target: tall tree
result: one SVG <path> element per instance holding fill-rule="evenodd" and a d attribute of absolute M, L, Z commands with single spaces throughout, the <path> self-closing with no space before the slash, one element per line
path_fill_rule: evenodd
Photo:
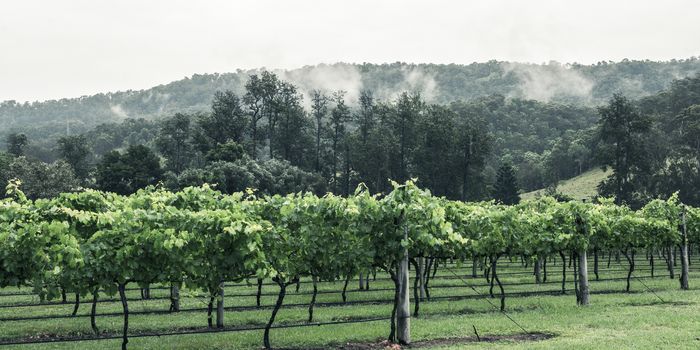
<path fill-rule="evenodd" d="M 366 144 L 370 132 L 374 127 L 376 123 L 376 119 L 374 111 L 374 98 L 372 92 L 369 90 L 364 90 L 360 92 L 359 105 L 359 110 L 356 119 L 358 125 L 362 143 Z"/>
<path fill-rule="evenodd" d="M 682 146 L 687 149 L 687 153 L 697 161 L 700 166 L 700 103 L 686 108 L 675 118 L 674 118 L 677 123 L 679 130 L 681 145 Z"/>
<path fill-rule="evenodd" d="M 267 119 L 267 131 L 268 137 L 275 137 L 273 135 L 275 130 L 278 112 L 274 107 L 276 94 L 277 94 L 279 82 L 277 77 L 274 73 L 263 71 L 260 75 L 254 74 L 251 75 L 245 85 L 246 93 L 243 98 L 244 103 L 246 107 L 248 116 L 248 124 L 250 136 L 249 147 L 249 153 L 255 160 L 258 156 L 258 146 L 263 144 L 264 140 L 264 129 L 260 130 L 261 126 L 260 121 Z M 270 159 L 273 155 L 271 149 L 270 151 Z"/>
<path fill-rule="evenodd" d="M 192 135 L 191 118 L 188 114 L 176 113 L 173 117 L 163 120 L 157 137 L 155 142 L 160 152 L 167 160 L 167 167 L 172 171 L 178 174 L 184 170 L 188 165 L 191 159 L 193 150 L 191 141 Z M 212 115 L 218 114 L 213 111 Z M 219 118 L 212 118 L 211 120 L 215 120 Z"/>
<path fill-rule="evenodd" d="M 395 117 L 393 123 L 394 130 L 397 134 L 398 148 L 398 168 L 395 177 L 398 181 L 403 182 L 409 178 L 409 164 L 410 156 L 415 145 L 415 126 L 420 116 L 424 111 L 425 105 L 419 93 L 410 94 L 405 92 L 401 94 L 396 103 Z"/>
<path fill-rule="evenodd" d="M 459 159 L 456 163 L 459 170 L 460 182 L 459 186 L 460 192 L 460 199 L 464 201 L 481 199 L 487 194 L 485 190 L 485 180 L 483 174 L 487 156 L 491 153 L 493 142 L 493 135 L 489 132 L 487 122 L 478 113 L 474 112 L 472 106 L 461 102 L 450 104 L 450 108 L 457 114 L 456 119 L 456 142 L 460 155 Z"/>
<path fill-rule="evenodd" d="M 87 138 L 83 135 L 75 135 L 73 136 L 65 136 L 58 139 L 57 143 L 58 149 L 61 159 L 65 160 L 71 167 L 78 178 L 83 181 L 89 176 L 90 166 L 88 159 L 91 153 Z"/>
<path fill-rule="evenodd" d="M 18 157 L 23 155 L 25 146 L 29 143 L 28 139 L 26 135 L 22 133 L 12 133 L 7 136 L 6 142 L 8 153 L 12 154 L 13 156 Z"/>
<path fill-rule="evenodd" d="M 438 105 L 431 105 L 418 122 L 416 135 L 418 140 L 412 157 L 415 169 L 413 176 L 417 176 L 421 184 L 429 189 L 437 196 L 445 196 L 449 198 L 459 198 L 459 188 L 454 184 L 459 182 L 458 173 L 459 169 L 455 166 L 459 156 L 456 131 L 456 114 L 447 107 Z"/>
<path fill-rule="evenodd" d="M 515 173 L 515 170 L 511 164 L 506 161 L 500 167 L 498 171 L 496 181 L 494 187 L 494 191 L 493 195 L 497 202 L 502 204 L 509 205 L 517 204 L 520 202 L 519 189 Z"/>
<path fill-rule="evenodd" d="M 651 129 L 651 119 L 644 115 L 640 114 L 630 100 L 619 94 L 615 94 L 607 105 L 599 108 L 600 119 L 598 123 L 599 160 L 603 166 L 610 166 L 613 170 L 611 177 L 599 185 L 599 191 L 604 195 L 614 194 L 617 205 L 632 200 L 635 189 L 635 179 L 639 184 L 641 177 L 649 175 L 649 166 L 645 144 L 645 138 Z"/>
<path fill-rule="evenodd" d="M 383 123 L 380 117 L 391 114 L 387 111 L 394 109 L 384 104 L 378 106 L 371 91 L 363 90 L 360 95 L 359 107 L 354 116 L 354 121 L 357 127 L 352 138 L 353 142 L 351 155 L 353 160 L 353 168 L 357 173 L 357 181 L 365 184 L 372 192 L 379 192 L 383 190 L 388 177 L 387 170 L 388 156 L 387 145 L 390 141 L 387 135 L 391 134 L 387 124 Z"/>
<path fill-rule="evenodd" d="M 237 95 L 231 91 L 227 91 L 221 92 L 216 92 L 213 100 L 211 113 L 199 115 L 198 124 L 201 130 L 201 135 L 198 135 L 198 142 L 200 150 L 205 153 L 215 145 L 225 143 L 230 140 L 238 143 L 242 142 L 246 127 L 248 121 L 241 105 L 241 101 Z M 178 122 L 183 122 L 183 117 Z"/>
<path fill-rule="evenodd" d="M 290 83 L 279 81 L 278 77 L 275 74 L 268 71 L 264 71 L 261 73 L 261 77 L 263 96 L 263 100 L 266 106 L 264 110 L 267 117 L 267 132 L 269 151 L 269 158 L 274 160 L 274 152 L 273 150 L 277 131 L 276 129 L 281 113 L 287 108 L 286 104 L 289 103 L 287 97 L 290 96 L 289 91 L 290 86 L 295 91 L 291 94 L 296 94 L 294 86 Z M 284 89 L 287 90 L 287 96 L 280 96 L 280 91 Z"/>
<path fill-rule="evenodd" d="M 331 135 L 331 173 L 332 187 L 335 193 L 340 193 L 347 194 L 348 190 L 346 186 L 342 186 L 338 180 L 338 164 L 342 161 L 341 158 L 345 160 L 349 167 L 349 162 L 346 144 L 346 124 L 350 119 L 350 109 L 345 103 L 345 91 L 338 91 L 333 94 L 333 100 L 335 105 L 331 113 L 330 123 Z M 347 171 L 342 185 L 347 185 L 349 173 Z"/>
<path fill-rule="evenodd" d="M 315 171 L 319 173 L 321 172 L 321 166 L 322 144 L 321 145 L 322 136 L 325 130 L 325 121 L 328 111 L 328 107 L 329 97 L 319 90 L 313 90 L 311 93 L 311 98 L 312 106 L 311 104 L 312 113 L 315 123 L 315 161 L 314 163 Z"/>
<path fill-rule="evenodd" d="M 667 130 L 668 145 L 669 151 L 664 154 L 663 162 L 657 162 L 654 167 L 654 172 L 651 191 L 655 197 L 667 198 L 677 192 L 680 199 L 683 203 L 696 206 L 700 205 L 700 105 L 692 105 L 682 110 L 679 114 L 668 121 Z M 664 134 L 656 135 L 652 139 L 663 138 Z"/>
<path fill-rule="evenodd" d="M 311 142 L 309 133 L 310 127 L 310 122 L 302 105 L 302 97 L 294 85 L 286 82 L 280 82 L 275 101 L 276 115 L 275 119 L 277 124 L 274 130 L 275 134 L 270 141 L 270 146 L 276 155 L 296 166 L 302 166 L 309 157 L 306 151 L 310 150 Z"/>

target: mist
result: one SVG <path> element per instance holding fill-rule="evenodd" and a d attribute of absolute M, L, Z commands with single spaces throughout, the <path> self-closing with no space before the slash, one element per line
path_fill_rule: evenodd
<path fill-rule="evenodd" d="M 550 102 L 554 98 L 561 100 L 574 99 L 588 104 L 592 99 L 591 93 L 595 83 L 578 71 L 574 70 L 571 66 L 554 62 L 544 65 L 520 64 L 509 63 L 505 64 L 505 74 L 514 74 L 517 78 L 519 82 L 518 88 L 510 94 L 510 97 L 518 97 L 546 102 Z"/>

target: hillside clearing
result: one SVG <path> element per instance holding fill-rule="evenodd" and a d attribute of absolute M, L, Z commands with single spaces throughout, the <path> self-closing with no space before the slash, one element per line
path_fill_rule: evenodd
<path fill-rule="evenodd" d="M 599 183 L 612 174 L 612 170 L 603 171 L 601 168 L 595 168 L 585 172 L 580 175 L 566 180 L 560 181 L 557 187 L 557 191 L 565 195 L 571 196 L 575 199 L 584 199 L 588 200 L 597 195 L 597 187 Z M 521 199 L 531 199 L 545 194 L 546 188 L 537 190 L 521 194 Z"/>

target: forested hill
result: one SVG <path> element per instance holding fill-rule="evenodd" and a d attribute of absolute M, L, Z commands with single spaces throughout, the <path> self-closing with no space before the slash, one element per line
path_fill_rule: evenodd
<path fill-rule="evenodd" d="M 664 62 L 642 61 L 601 62 L 593 65 L 527 64 L 491 61 L 466 65 L 410 64 L 401 63 L 385 64 L 338 64 L 309 66 L 293 70 L 276 72 L 280 77 L 297 85 L 302 92 L 318 89 L 330 91 L 345 90 L 350 103 L 359 96 L 360 90 L 371 90 L 377 98 L 386 100 L 395 98 L 401 91 L 420 91 L 428 102 L 445 103 L 457 100 L 471 100 L 478 97 L 497 94 L 509 97 L 592 106 L 602 104 L 617 90 L 633 100 L 663 90 L 674 79 L 695 75 L 700 72 L 700 58 L 691 58 Z M 34 138 L 45 138 L 59 134 L 84 132 L 101 123 L 121 121 L 127 118 L 155 118 L 180 112 L 207 111 L 210 107 L 215 91 L 228 89 L 241 94 L 248 76 L 256 71 L 239 71 L 233 73 L 196 75 L 146 90 L 106 93 L 83 97 L 30 103 L 4 102 L 0 105 L 0 138 L 12 131 L 23 132 Z"/>

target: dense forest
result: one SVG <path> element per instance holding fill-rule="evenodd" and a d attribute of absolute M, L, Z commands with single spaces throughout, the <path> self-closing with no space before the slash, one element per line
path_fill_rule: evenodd
<path fill-rule="evenodd" d="M 632 99 L 637 99 L 663 90 L 675 79 L 692 76 L 700 72 L 700 58 L 691 58 L 664 62 L 641 61 L 601 62 L 591 65 L 549 63 L 545 64 L 529 64 L 493 61 L 466 65 L 416 64 L 397 63 L 389 64 L 339 64 L 310 66 L 288 71 L 274 71 L 281 79 L 293 83 L 304 96 L 307 108 L 313 89 L 330 91 L 345 90 L 349 105 L 358 105 L 361 90 L 372 91 L 376 99 L 393 100 L 403 91 L 420 92 L 429 103 L 447 104 L 456 101 L 468 101 L 490 95 L 501 95 L 509 98 L 532 99 L 540 101 L 589 106 L 604 104 L 614 92 L 619 92 Z M 262 70 L 240 70 L 234 73 L 216 74 L 199 74 L 146 90 L 117 92 L 42 102 L 24 103 L 5 101 L 0 104 L 0 138 L 11 132 L 22 132 L 35 139 L 57 138 L 66 134 L 86 132 L 99 124 L 122 121 L 127 118 L 142 118 L 150 120 L 178 113 L 204 112 L 209 109 L 215 92 L 229 90 L 239 95 L 245 93 L 245 84 L 251 74 L 260 74 Z"/>
<path fill-rule="evenodd" d="M 124 194 L 158 182 L 174 190 L 207 182 L 228 193 L 254 187 L 264 193 L 283 193 L 306 190 L 346 195 L 361 182 L 377 193 L 390 190 L 389 179 L 402 181 L 415 177 L 436 195 L 465 200 L 496 198 L 503 202 L 517 201 L 517 191 L 548 187 L 598 165 L 613 168 L 613 175 L 600 186 L 600 192 L 636 207 L 679 190 L 682 201 L 697 205 L 699 200 L 700 116 L 700 60 L 690 59 L 670 62 L 628 61 L 590 65 L 529 65 L 495 62 L 467 65 L 350 65 L 314 66 L 286 72 L 260 70 L 218 75 L 199 75 L 152 89 L 29 104 L 5 102 L 0 107 L 6 151 L 0 155 L 0 181 L 19 178 L 30 198 L 46 197 L 81 187 L 93 187 Z"/>

